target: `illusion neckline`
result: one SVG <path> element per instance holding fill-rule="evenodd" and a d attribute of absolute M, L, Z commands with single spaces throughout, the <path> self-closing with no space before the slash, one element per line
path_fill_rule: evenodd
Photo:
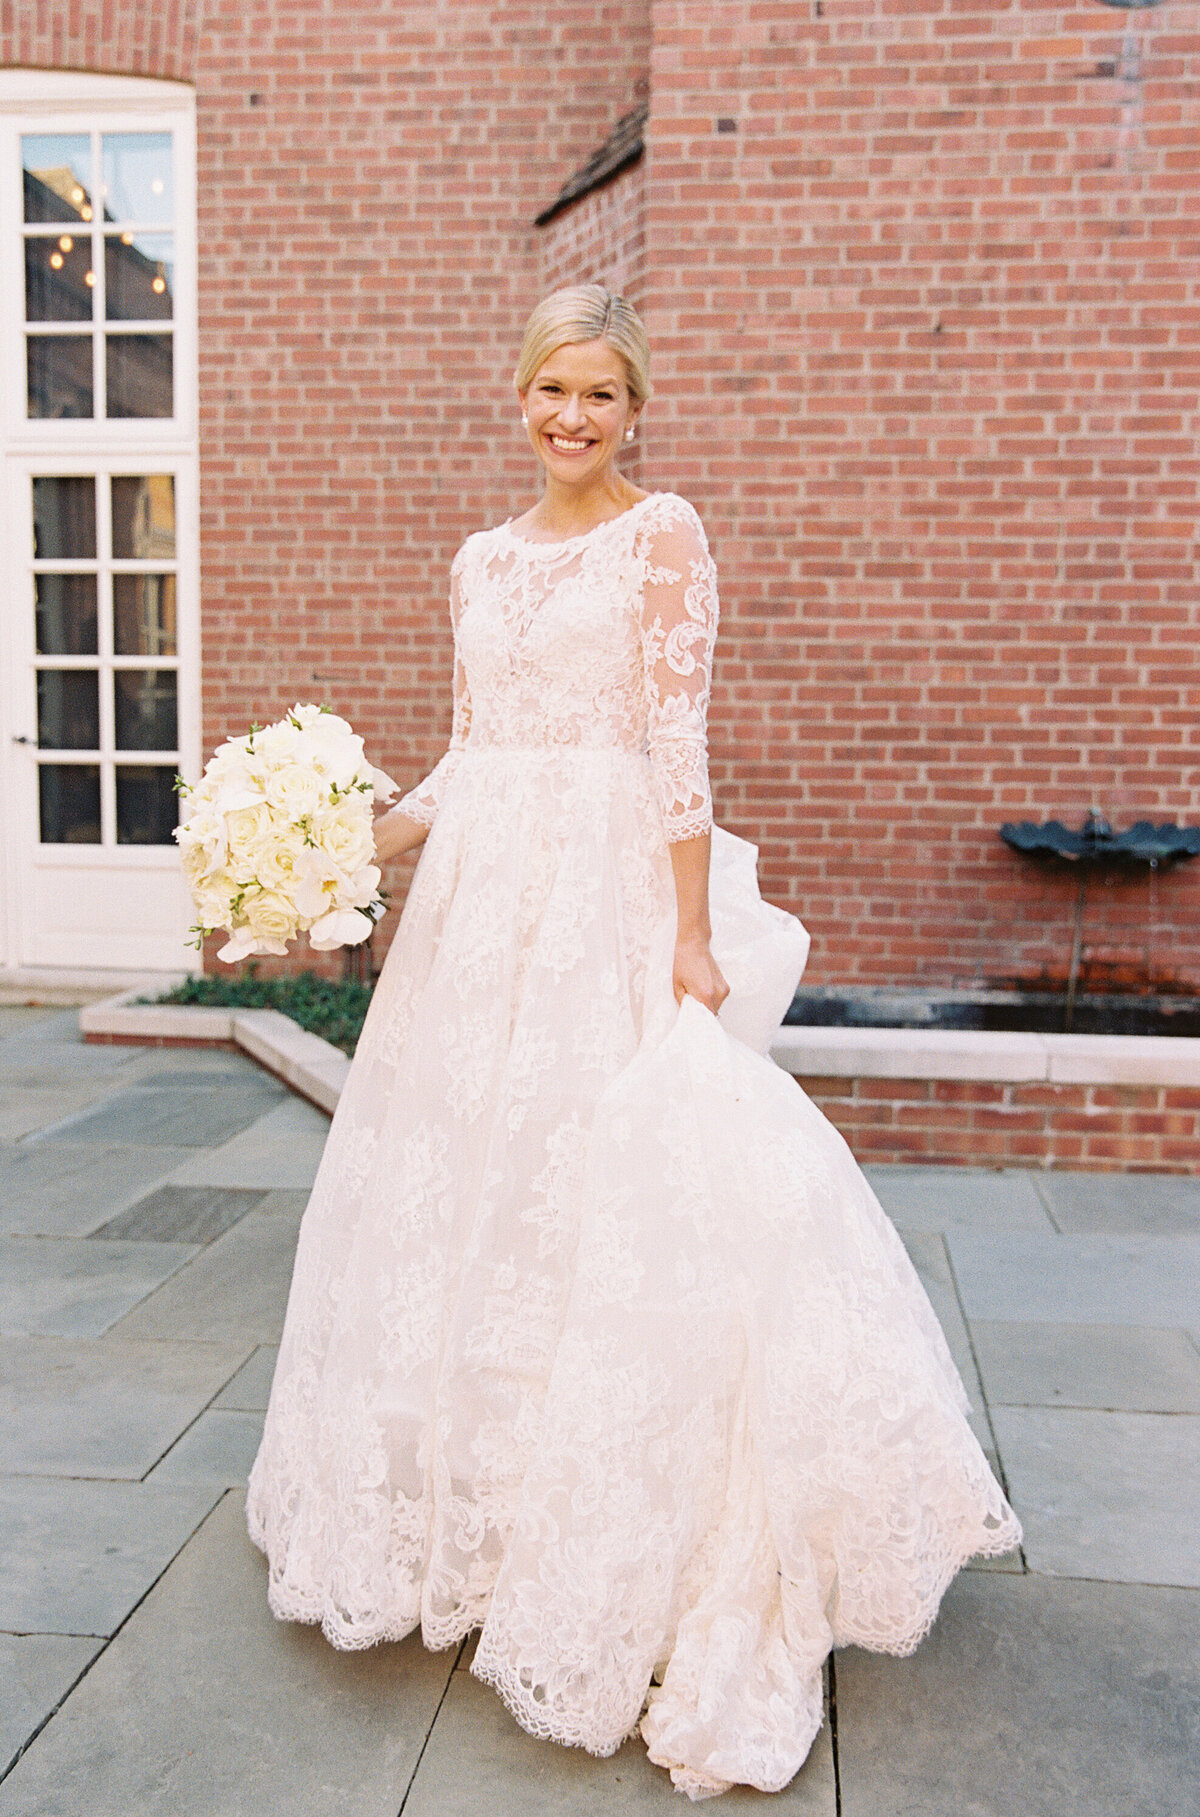
<path fill-rule="evenodd" d="M 497 528 L 506 533 L 510 540 L 519 544 L 524 548 L 558 550 L 584 542 L 601 531 L 623 522 L 653 500 L 666 496 L 661 491 L 653 491 L 612 518 L 604 520 L 587 530 L 570 537 L 551 539 L 529 539 L 512 528 L 513 519 L 508 519 Z"/>

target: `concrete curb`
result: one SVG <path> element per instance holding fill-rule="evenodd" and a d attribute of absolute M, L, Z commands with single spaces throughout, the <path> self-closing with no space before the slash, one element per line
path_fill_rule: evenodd
<path fill-rule="evenodd" d="M 780 1028 L 771 1048 L 772 1058 L 789 1073 L 804 1078 L 836 1077 L 1181 1087 L 1200 1086 L 1200 1038 L 1033 1034 L 805 1026 Z M 279 1012 L 136 1003 L 137 990 L 128 990 L 80 1009 L 80 1029 L 88 1039 L 157 1042 L 232 1042 L 329 1114 L 334 1111 L 351 1062 L 343 1053 Z"/>
<path fill-rule="evenodd" d="M 327 1114 L 334 1114 L 351 1060 L 331 1044 L 299 1027 L 295 1021 L 278 1011 L 137 1003 L 140 990 L 128 990 L 84 1007 L 79 1012 L 80 1029 L 86 1039 L 171 1044 L 234 1044 Z"/>

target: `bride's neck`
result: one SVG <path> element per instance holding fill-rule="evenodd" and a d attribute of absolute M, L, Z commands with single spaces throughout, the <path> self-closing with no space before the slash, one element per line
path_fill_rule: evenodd
<path fill-rule="evenodd" d="M 542 496 L 529 515 L 529 521 L 539 528 L 567 536 L 584 531 L 626 510 L 643 495 L 615 467 L 583 488 L 565 484 L 546 474 Z"/>

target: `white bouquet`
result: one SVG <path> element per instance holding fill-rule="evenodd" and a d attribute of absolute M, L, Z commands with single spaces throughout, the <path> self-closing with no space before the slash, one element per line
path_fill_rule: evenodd
<path fill-rule="evenodd" d="M 363 941 L 384 911 L 374 853 L 372 800 L 391 798 L 397 785 L 365 760 L 363 741 L 345 720 L 319 706 L 298 704 L 280 721 L 218 746 L 198 785 L 177 784 L 188 816 L 174 831 L 199 919 L 193 930 L 198 940 L 220 928 L 232 935 L 217 957 L 230 963 L 257 954 L 286 954 L 288 941 L 306 931 L 314 949 L 329 950 Z"/>

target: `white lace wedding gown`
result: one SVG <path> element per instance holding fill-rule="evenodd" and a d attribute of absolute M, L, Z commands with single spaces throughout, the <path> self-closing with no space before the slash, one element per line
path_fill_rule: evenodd
<path fill-rule="evenodd" d="M 319 1623 L 336 1647 L 359 1648 L 421 1628 L 433 1648 L 483 1628 L 473 1666 L 532 1733 L 608 1755 L 640 1724 L 651 1754 L 693 1798 L 742 1782 L 776 1791 L 796 1773 L 822 1720 L 821 1662 L 835 1642 L 905 1653 L 927 1632 L 949 1579 L 970 1555 L 1011 1549 L 1020 1531 L 964 1418 L 965 1397 L 936 1320 L 900 1243 L 839 1135 L 764 1051 L 801 970 L 807 939 L 797 922 L 758 899 L 752 846 L 714 833 L 714 950 L 734 988 L 720 1020 L 670 990 L 675 895 L 667 843 L 710 826 L 704 727 L 718 598 L 702 526 L 690 505 L 668 492 L 568 542 L 532 543 L 506 525 L 471 537 L 454 562 L 455 720 L 450 752 L 402 806 L 431 829 L 332 1129 L 304 1221 L 264 1438 L 249 1484 L 249 1530 L 270 1559 L 270 1604 L 280 1618 Z"/>

